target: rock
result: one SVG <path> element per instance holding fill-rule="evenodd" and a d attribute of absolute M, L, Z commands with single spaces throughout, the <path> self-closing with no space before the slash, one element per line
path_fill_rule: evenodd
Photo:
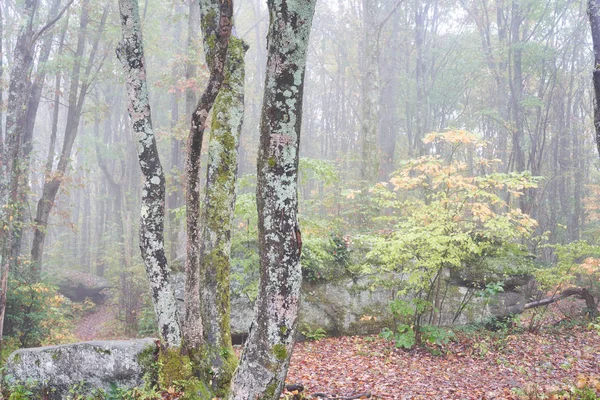
<path fill-rule="evenodd" d="M 95 275 L 73 270 L 64 270 L 60 271 L 52 271 L 52 281 L 58 286 L 58 291 L 66 297 L 75 302 L 82 302 L 88 297 L 97 304 L 103 304 L 107 297 L 107 289 L 111 287 L 109 281 L 104 278 Z"/>
<path fill-rule="evenodd" d="M 131 388 L 144 385 L 144 361 L 149 362 L 156 348 L 155 339 L 145 339 L 114 341 L 101 341 L 83 342 L 57 346 L 50 346 L 17 350 L 9 356 L 6 366 L 7 379 L 10 384 L 23 384 L 28 382 L 32 383 L 32 390 L 39 396 L 43 393 L 49 394 L 49 399 L 61 399 L 66 398 L 70 390 L 76 387 L 78 392 L 83 395 L 92 393 L 96 389 L 101 389 L 108 393 L 114 385 L 121 388 Z"/>
<path fill-rule="evenodd" d="M 396 297 L 397 289 L 383 287 L 377 284 L 375 277 L 364 276 L 356 279 L 343 278 L 333 282 L 303 282 L 299 317 L 299 333 L 308 327 L 313 330 L 322 327 L 329 335 L 352 335 L 377 334 L 381 332 L 382 328 L 395 326 L 389 310 L 389 304 Z M 460 287 L 451 287 L 444 301 L 444 311 L 441 316 L 437 315 L 434 321 L 444 326 L 464 324 L 489 315 L 487 309 L 481 298 L 476 297 L 471 300 L 473 306 L 464 312 L 455 321 L 454 316 L 468 289 Z M 246 337 L 254 316 L 254 305 L 247 297 L 237 296 L 232 292 L 230 317 L 232 341 L 239 345 Z M 172 274 L 172 281 L 180 309 L 180 315 L 183 315 L 183 289 L 185 278 L 183 274 Z M 398 276 L 390 276 L 389 280 L 402 279 Z"/>
<path fill-rule="evenodd" d="M 303 284 L 300 312 L 300 320 L 299 331 L 305 330 L 306 325 L 312 329 L 323 328 L 331 335 L 342 335 L 373 334 L 381 332 L 381 328 L 392 326 L 391 316 L 389 312 L 389 304 L 392 299 L 393 292 L 383 287 L 370 288 L 372 282 L 366 277 L 355 280 L 346 279 L 335 282 L 313 283 L 307 282 Z"/>
<path fill-rule="evenodd" d="M 496 294 L 495 301 L 490 304 L 490 311 L 492 315 L 497 318 L 502 318 L 521 313 L 526 302 L 526 298 L 525 294 L 519 291 L 510 291 L 506 292 L 501 292 Z"/>

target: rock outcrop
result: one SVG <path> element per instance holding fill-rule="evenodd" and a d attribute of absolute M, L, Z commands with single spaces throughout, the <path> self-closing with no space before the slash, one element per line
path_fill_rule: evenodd
<path fill-rule="evenodd" d="M 140 339 L 136 340 L 83 342 L 57 346 L 50 346 L 17 350 L 9 357 L 6 366 L 8 384 L 26 384 L 35 393 L 36 398 L 63 399 L 75 390 L 77 394 L 88 395 L 102 391 L 109 393 L 116 388 L 131 388 L 144 385 L 144 366 L 152 362 L 156 350 L 155 339 Z"/>
<path fill-rule="evenodd" d="M 73 270 L 64 270 L 62 271 L 53 271 L 51 274 L 51 279 L 58 287 L 58 291 L 66 297 L 75 302 L 83 302 L 86 298 L 90 298 L 95 304 L 102 304 L 106 299 L 108 294 L 107 289 L 111 287 L 109 281 L 104 278 L 95 275 Z"/>

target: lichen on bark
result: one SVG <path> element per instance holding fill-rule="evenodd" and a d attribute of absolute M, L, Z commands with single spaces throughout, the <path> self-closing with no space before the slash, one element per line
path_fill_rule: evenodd
<path fill-rule="evenodd" d="M 122 39 L 117 49 L 117 55 L 123 66 L 126 76 L 126 84 L 129 101 L 128 109 L 132 122 L 139 162 L 144 177 L 140 223 L 140 248 L 150 283 L 154 308 L 157 317 L 159 333 L 165 347 L 180 347 L 182 340 L 174 294 L 169 279 L 169 271 L 165 254 L 163 233 L 164 219 L 165 180 L 153 132 L 147 86 L 142 34 L 137 0 L 118 0 L 121 19 Z"/>
<path fill-rule="evenodd" d="M 307 46 L 316 0 L 269 0 L 270 25 L 268 35 L 268 50 L 267 71 L 260 132 L 260 141 L 257 168 L 258 175 L 257 202 L 259 221 L 259 247 L 261 271 L 259 293 L 255 306 L 255 316 L 243 354 L 233 379 L 229 399 L 278 399 L 282 390 L 295 340 L 301 281 L 300 256 L 302 243 L 298 223 L 297 177 L 302 107 L 302 98 Z"/>
<path fill-rule="evenodd" d="M 192 115 L 191 126 L 187 144 L 187 155 L 185 169 L 187 186 L 186 191 L 186 221 L 187 233 L 185 274 L 186 272 L 185 298 L 184 335 L 186 350 L 191 354 L 198 351 L 203 342 L 203 332 L 201 312 L 200 276 L 199 265 L 201 236 L 200 213 L 200 168 L 202 144 L 206 121 L 215 101 L 224 79 L 224 68 L 232 25 L 233 5 L 232 0 L 200 0 L 200 17 L 204 40 L 204 51 L 210 74 L 207 86 L 202 94 Z"/>
<path fill-rule="evenodd" d="M 202 370 L 206 374 L 205 379 L 212 382 L 212 389 L 218 395 L 223 395 L 226 391 L 238 361 L 231 345 L 230 320 L 230 302 L 229 298 L 231 233 L 234 215 L 236 182 L 238 162 L 238 148 L 244 112 L 244 56 L 248 46 L 240 39 L 231 36 L 224 73 L 224 82 L 214 105 L 209 145 L 206 192 L 202 217 L 202 237 L 199 260 L 200 265 L 201 311 L 203 330 Z"/>

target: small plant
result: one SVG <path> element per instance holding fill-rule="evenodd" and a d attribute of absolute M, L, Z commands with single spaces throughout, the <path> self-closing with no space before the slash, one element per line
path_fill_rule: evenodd
<path fill-rule="evenodd" d="M 414 332 L 412 326 L 404 324 L 399 324 L 395 332 L 387 328 L 383 329 L 380 335 L 383 338 L 387 340 L 392 340 L 395 342 L 395 346 L 398 348 L 410 349 L 414 347 L 415 343 L 415 337 Z"/>
<path fill-rule="evenodd" d="M 596 320 L 588 325 L 589 328 L 595 330 L 600 336 L 600 317 L 598 318 L 596 318 Z"/>
<path fill-rule="evenodd" d="M 322 339 L 326 337 L 327 335 L 326 331 L 322 328 L 317 328 L 313 330 L 309 325 L 305 325 L 305 330 L 301 331 L 302 335 L 309 341 L 317 341 Z"/>
<path fill-rule="evenodd" d="M 10 388 L 10 393 L 8 397 L 9 400 L 24 400 L 32 398 L 33 394 L 33 393 L 27 386 L 23 385 L 16 385 Z"/>
<path fill-rule="evenodd" d="M 426 342 L 430 344 L 434 344 L 440 346 L 445 345 L 455 338 L 455 333 L 451 330 L 430 325 L 426 325 L 421 327 L 422 339 Z"/>

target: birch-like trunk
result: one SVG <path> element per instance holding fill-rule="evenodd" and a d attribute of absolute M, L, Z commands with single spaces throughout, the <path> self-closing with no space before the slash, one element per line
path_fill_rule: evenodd
<path fill-rule="evenodd" d="M 138 159 L 144 179 L 140 223 L 140 248 L 150 283 L 154 308 L 157 317 L 160 336 L 164 347 L 181 347 L 182 339 L 174 294 L 169 279 L 169 271 L 165 254 L 163 233 L 164 223 L 165 179 L 156 145 L 151 119 L 151 112 L 149 104 L 142 36 L 138 4 L 137 0 L 119 0 L 122 34 L 122 39 L 117 50 L 117 55 L 123 66 L 126 77 L 126 84 L 129 101 L 128 111 L 132 121 L 132 128 L 137 144 Z"/>
<path fill-rule="evenodd" d="M 208 154 L 206 193 L 202 215 L 202 240 L 200 250 L 200 276 L 201 312 L 203 328 L 203 362 L 206 366 L 203 370 L 208 373 L 205 378 L 212 381 L 212 388 L 215 393 L 221 394 L 227 390 L 238 360 L 233 351 L 230 329 L 230 261 L 231 235 L 236 197 L 236 182 L 238 166 L 238 147 L 244 113 L 244 57 L 247 47 L 243 40 L 231 36 L 229 45 L 225 70 L 225 79 L 214 105 Z"/>
<path fill-rule="evenodd" d="M 595 96 L 594 99 L 594 124 L 596 141 L 599 153 L 600 153 L 600 0 L 588 0 L 588 14 L 590 21 L 592 36 L 594 55 L 593 83 Z"/>
<path fill-rule="evenodd" d="M 301 275 L 300 258 L 302 244 L 298 222 L 297 178 L 304 78 L 308 42 L 316 0 L 269 0 L 270 23 L 268 35 L 268 55 L 257 167 L 257 204 L 259 220 L 259 250 L 261 271 L 259 293 L 255 306 L 255 315 L 240 363 L 232 381 L 230 399 L 278 399 L 283 387 L 295 341 L 298 311 L 300 300 Z"/>
<path fill-rule="evenodd" d="M 185 345 L 188 352 L 193 352 L 201 347 L 203 339 L 200 298 L 200 280 L 199 261 L 201 237 L 200 214 L 200 182 L 201 178 L 200 169 L 202 144 L 206 121 L 215 101 L 224 79 L 224 69 L 232 24 L 233 0 L 200 0 L 200 17 L 206 60 L 210 73 L 209 81 L 192 115 L 191 126 L 187 144 L 187 155 L 185 170 L 187 183 L 186 194 L 186 222 L 187 232 L 185 273 L 186 277 L 184 302 L 185 306 L 185 315 L 183 320 Z"/>

